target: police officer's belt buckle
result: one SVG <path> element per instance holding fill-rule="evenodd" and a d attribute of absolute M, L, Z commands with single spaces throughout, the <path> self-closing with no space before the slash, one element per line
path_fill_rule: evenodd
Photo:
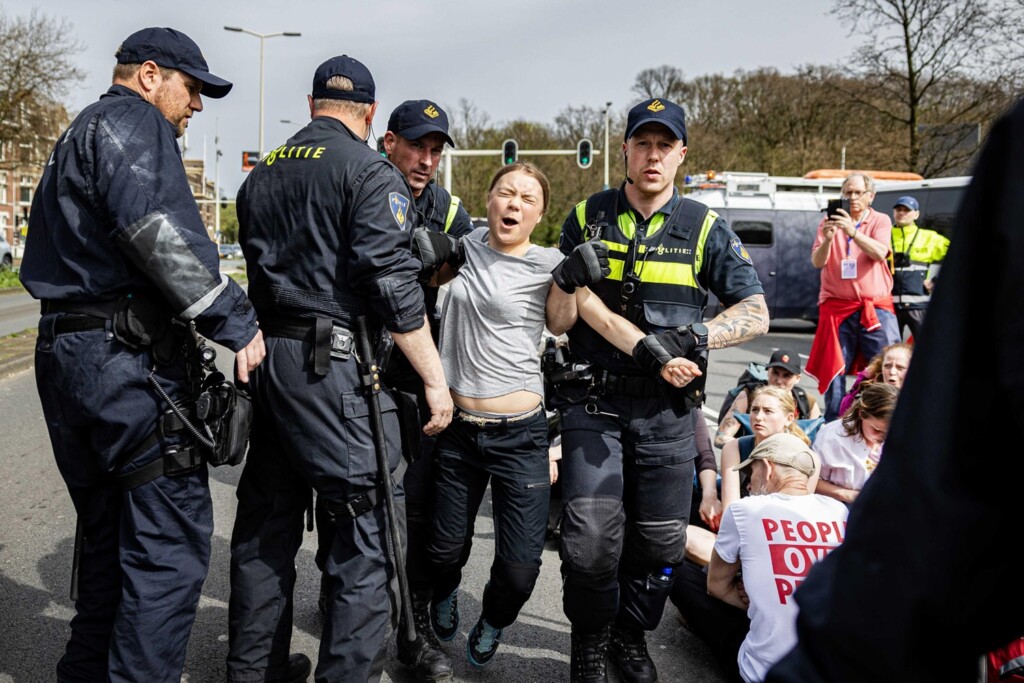
<path fill-rule="evenodd" d="M 346 360 L 351 356 L 354 343 L 354 337 L 350 331 L 338 325 L 333 325 L 330 338 L 330 356 L 335 359 Z"/>

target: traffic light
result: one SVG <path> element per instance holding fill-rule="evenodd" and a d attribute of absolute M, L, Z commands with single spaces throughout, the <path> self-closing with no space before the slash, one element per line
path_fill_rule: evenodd
<path fill-rule="evenodd" d="M 577 156 L 576 160 L 579 167 L 583 169 L 589 168 L 592 164 L 593 159 L 592 150 L 592 144 L 591 140 L 585 138 L 580 140 L 579 141 L 577 147 Z"/>
<path fill-rule="evenodd" d="M 383 157 L 388 157 L 385 149 L 384 139 L 383 135 L 377 138 L 376 149 Z"/>
<path fill-rule="evenodd" d="M 518 161 L 518 145 L 515 139 L 507 139 L 503 144 L 503 165 L 508 165 Z"/>

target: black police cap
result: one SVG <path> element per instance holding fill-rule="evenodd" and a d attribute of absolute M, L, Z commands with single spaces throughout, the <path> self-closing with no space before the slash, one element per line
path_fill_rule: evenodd
<path fill-rule="evenodd" d="M 221 98 L 228 94 L 232 87 L 232 83 L 210 73 L 208 65 L 198 45 L 184 33 L 170 28 L 151 27 L 140 30 L 127 37 L 122 43 L 115 54 L 118 64 L 141 64 L 149 60 L 161 67 L 179 70 L 204 83 L 200 94 L 213 98 Z"/>

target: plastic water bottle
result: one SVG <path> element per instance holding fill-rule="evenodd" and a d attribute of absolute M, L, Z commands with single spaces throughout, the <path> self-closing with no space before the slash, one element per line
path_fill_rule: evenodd
<path fill-rule="evenodd" d="M 666 567 L 662 569 L 661 574 L 657 578 L 658 581 L 662 583 L 671 583 L 673 576 L 673 567 Z"/>

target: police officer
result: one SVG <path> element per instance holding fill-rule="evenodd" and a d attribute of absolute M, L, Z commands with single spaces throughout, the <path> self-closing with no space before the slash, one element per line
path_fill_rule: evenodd
<path fill-rule="evenodd" d="M 571 677 L 573 681 L 604 681 L 606 649 L 624 681 L 656 681 L 657 673 L 646 647 L 644 631 L 657 627 L 677 568 L 683 560 L 696 453 L 690 409 L 699 409 L 706 351 L 743 343 L 768 331 L 768 314 L 761 285 L 744 246 L 722 219 L 702 204 L 679 197 L 672 181 L 687 152 L 684 111 L 666 99 L 649 99 L 630 109 L 623 148 L 627 173 L 623 186 L 593 195 L 570 212 L 561 229 L 560 248 L 565 255 L 589 238 L 606 242 L 612 262 L 611 276 L 589 287 L 611 309 L 647 333 L 636 345 L 632 357 L 621 352 L 581 319 L 569 332 L 569 350 L 593 364 L 595 380 L 582 399 L 561 405 L 563 495 L 565 499 L 561 543 L 564 610 L 572 625 Z M 688 376 L 676 390 L 656 376 L 672 357 L 681 357 Z M 701 323 L 709 289 L 727 308 L 706 325 Z"/>
<path fill-rule="evenodd" d="M 459 239 L 474 230 L 470 218 L 461 201 L 436 184 L 434 180 L 445 144 L 453 145 L 446 111 L 430 100 L 410 100 L 402 103 L 391 113 L 383 142 L 387 157 L 403 175 L 411 188 L 416 211 L 417 228 Z M 408 466 L 403 476 L 408 544 L 406 558 L 417 640 L 409 642 L 404 622 L 399 625 L 397 640 L 399 661 L 413 668 L 418 678 L 427 681 L 445 680 L 452 677 L 451 661 L 438 642 L 429 621 L 430 585 L 426 544 L 431 532 L 433 493 L 433 455 L 435 439 L 427 437 L 403 445 L 404 450 L 415 449 L 418 456 Z M 422 381 L 403 354 L 393 351 L 386 365 L 385 381 L 387 385 L 415 398 L 417 404 L 425 406 Z M 318 498 L 317 523 L 319 540 L 318 565 L 322 568 L 333 532 L 333 518 Z M 438 288 L 425 283 L 423 291 L 426 310 L 430 316 L 432 333 L 436 343 L 439 314 L 437 310 Z M 326 584 L 322 584 L 321 595 L 326 603 Z M 421 280 L 431 275 L 429 269 Z"/>
<path fill-rule="evenodd" d="M 323 62 L 315 72 L 309 103 L 312 122 L 260 161 L 237 193 L 240 237 L 250 279 L 249 291 L 267 338 L 267 362 L 251 379 L 256 414 L 250 450 L 237 492 L 239 501 L 232 541 L 228 681 L 276 680 L 285 665 L 291 635 L 295 556 L 302 542 L 303 516 L 312 486 L 334 515 L 333 536 L 325 561 L 327 608 L 316 672 L 317 680 L 366 682 L 380 680 L 388 625 L 388 528 L 369 415 L 369 399 L 362 390 L 356 358 L 352 357 L 352 334 L 357 316 L 367 316 L 376 333 L 384 326 L 423 381 L 429 418 L 423 433 L 436 435 L 451 419 L 452 403 L 426 318 L 418 276 L 421 264 L 411 256 L 412 192 L 399 171 L 365 144 L 377 106 L 373 77 L 363 63 L 344 55 Z M 391 396 L 382 392 L 383 422 L 392 472 L 400 459 L 399 423 Z"/>
<path fill-rule="evenodd" d="M 180 429 L 156 425 L 171 401 L 185 405 L 188 381 L 183 342 L 191 336 L 183 322 L 192 321 L 199 332 L 236 352 L 237 377 L 243 382 L 265 356 L 253 308 L 238 284 L 220 274 L 217 246 L 207 236 L 175 142 L 202 106 L 201 95 L 223 98 L 233 85 L 211 73 L 199 47 L 186 35 L 170 28 L 146 28 L 132 34 L 118 47 L 112 87 L 78 115 L 56 144 L 34 197 L 21 278 L 29 292 L 43 303 L 35 361 L 37 385 L 55 457 L 76 509 L 82 537 L 76 607 L 67 649 L 56 670 L 60 681 L 180 681 L 189 635 L 209 563 L 213 516 L 206 468 L 195 445 Z"/>
<path fill-rule="evenodd" d="M 908 327 L 911 335 L 917 339 L 934 285 L 934 278 L 948 250 L 949 240 L 936 232 L 918 227 L 916 221 L 920 215 L 918 200 L 911 196 L 903 196 L 898 199 L 893 209 L 892 250 L 894 262 L 893 302 L 901 336 L 904 328 Z"/>

